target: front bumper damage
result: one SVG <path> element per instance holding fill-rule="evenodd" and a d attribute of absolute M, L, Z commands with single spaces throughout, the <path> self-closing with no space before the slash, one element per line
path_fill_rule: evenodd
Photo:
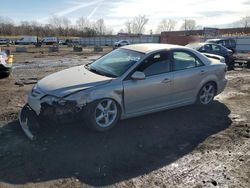
<path fill-rule="evenodd" d="M 43 124 L 40 122 L 47 123 L 45 122 L 62 123 L 67 123 L 75 121 L 80 119 L 83 118 L 84 113 L 83 112 L 83 108 L 78 107 L 74 101 L 67 101 L 63 106 L 57 103 L 56 102 L 51 105 L 50 105 L 46 103 L 45 102 L 40 104 L 40 109 L 34 108 L 29 104 L 26 104 L 22 109 L 19 114 L 19 122 L 23 131 L 30 140 L 34 140 L 38 134 L 39 130 Z"/>
<path fill-rule="evenodd" d="M 39 125 L 38 116 L 36 114 L 30 107 L 27 103 L 21 110 L 19 114 L 19 122 L 21 126 L 22 129 L 26 135 L 30 140 L 34 140 L 35 138 L 35 132 L 34 127 L 37 127 L 38 129 Z"/>

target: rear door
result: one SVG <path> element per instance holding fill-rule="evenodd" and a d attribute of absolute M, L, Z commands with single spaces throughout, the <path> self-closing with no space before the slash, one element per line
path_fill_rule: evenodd
<path fill-rule="evenodd" d="M 173 99 L 176 104 L 179 104 L 193 101 L 196 99 L 197 91 L 198 86 L 199 88 L 200 83 L 207 73 L 204 65 L 202 62 L 196 55 L 189 51 L 183 50 L 175 50 L 170 54 L 172 54 L 173 70 L 174 75 L 173 90 Z"/>
<path fill-rule="evenodd" d="M 133 71 L 138 71 L 143 72 L 147 77 L 143 80 L 132 80 L 130 77 L 123 81 L 125 110 L 127 114 L 139 113 L 156 109 L 170 105 L 172 102 L 172 90 L 173 72 L 170 72 L 170 61 L 169 54 L 167 51 L 158 52 L 153 54 L 141 63 L 141 65 Z"/>

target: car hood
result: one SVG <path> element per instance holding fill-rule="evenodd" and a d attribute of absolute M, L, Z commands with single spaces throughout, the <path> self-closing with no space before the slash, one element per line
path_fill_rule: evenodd
<path fill-rule="evenodd" d="M 105 84 L 111 81 L 113 79 L 108 77 L 107 77 L 93 73 L 88 70 L 83 67 L 85 66 L 77 66 L 54 73 L 44 78 L 37 83 L 37 87 L 44 93 L 47 95 L 51 95 L 59 97 L 63 97 L 75 92 L 93 87 L 100 85 Z"/>

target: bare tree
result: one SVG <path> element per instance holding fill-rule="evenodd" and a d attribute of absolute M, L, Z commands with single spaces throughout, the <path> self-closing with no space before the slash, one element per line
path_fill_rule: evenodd
<path fill-rule="evenodd" d="M 187 19 L 187 21 L 185 18 L 184 22 L 181 27 L 181 30 L 190 31 L 196 29 L 196 21 L 191 19 Z"/>
<path fill-rule="evenodd" d="M 98 34 L 102 35 L 106 33 L 106 27 L 103 19 L 100 19 L 96 21 L 95 24 L 95 29 Z"/>
<path fill-rule="evenodd" d="M 79 30 L 83 31 L 87 28 L 91 28 L 91 24 L 89 20 L 88 20 L 83 17 L 81 17 L 77 19 L 76 23 L 77 27 Z"/>
<path fill-rule="evenodd" d="M 10 19 L 6 17 L 1 17 L 0 15 L 0 34 L 6 35 L 10 35 L 15 32 L 14 23 L 13 25 L 13 20 Z"/>
<path fill-rule="evenodd" d="M 49 23 L 52 27 L 57 28 L 62 28 L 62 19 L 61 18 L 56 16 L 52 16 L 49 20 Z"/>
<path fill-rule="evenodd" d="M 67 36 L 68 36 L 71 23 L 71 21 L 67 18 L 63 17 L 62 20 L 62 26 L 64 29 L 64 35 Z"/>
<path fill-rule="evenodd" d="M 125 32 L 124 29 L 120 29 L 118 33 L 124 33 Z"/>
<path fill-rule="evenodd" d="M 245 16 L 247 17 L 244 17 L 241 19 L 241 23 L 244 28 L 250 27 L 250 16 Z"/>
<path fill-rule="evenodd" d="M 131 34 L 131 33 L 132 27 L 131 29 L 132 25 L 132 22 L 129 20 L 125 22 L 125 31 L 130 34 Z"/>
<path fill-rule="evenodd" d="M 70 27 L 71 21 L 67 18 L 63 17 L 62 20 L 62 27 L 66 29 L 68 29 Z"/>
<path fill-rule="evenodd" d="M 174 30 L 177 22 L 175 20 L 169 19 L 168 20 L 164 19 L 159 23 L 157 30 L 158 33 L 160 33 L 164 31 L 170 31 Z"/>
<path fill-rule="evenodd" d="M 131 32 L 137 34 L 141 34 L 143 33 L 145 29 L 145 25 L 148 23 L 149 19 L 144 15 L 140 15 L 136 17 L 132 20 L 132 23 Z"/>
<path fill-rule="evenodd" d="M 49 20 L 49 24 L 52 28 L 53 29 L 57 30 L 56 34 L 57 32 L 57 36 L 58 35 L 62 36 L 64 34 L 63 30 L 64 32 L 63 26 L 63 22 L 62 18 L 55 16 L 51 17 Z"/>

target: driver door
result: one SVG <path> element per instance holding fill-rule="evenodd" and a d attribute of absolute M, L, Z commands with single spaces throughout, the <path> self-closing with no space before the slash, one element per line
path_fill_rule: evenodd
<path fill-rule="evenodd" d="M 134 71 L 144 72 L 145 76 L 146 76 L 144 80 L 134 80 L 131 78 L 127 78 L 129 79 L 123 81 L 124 93 L 124 97 L 125 113 L 128 114 L 141 113 L 161 108 L 170 105 L 172 102 L 173 73 L 170 70 L 170 60 L 169 55 L 167 51 L 159 52 L 152 55 L 142 62 L 140 66 Z"/>

